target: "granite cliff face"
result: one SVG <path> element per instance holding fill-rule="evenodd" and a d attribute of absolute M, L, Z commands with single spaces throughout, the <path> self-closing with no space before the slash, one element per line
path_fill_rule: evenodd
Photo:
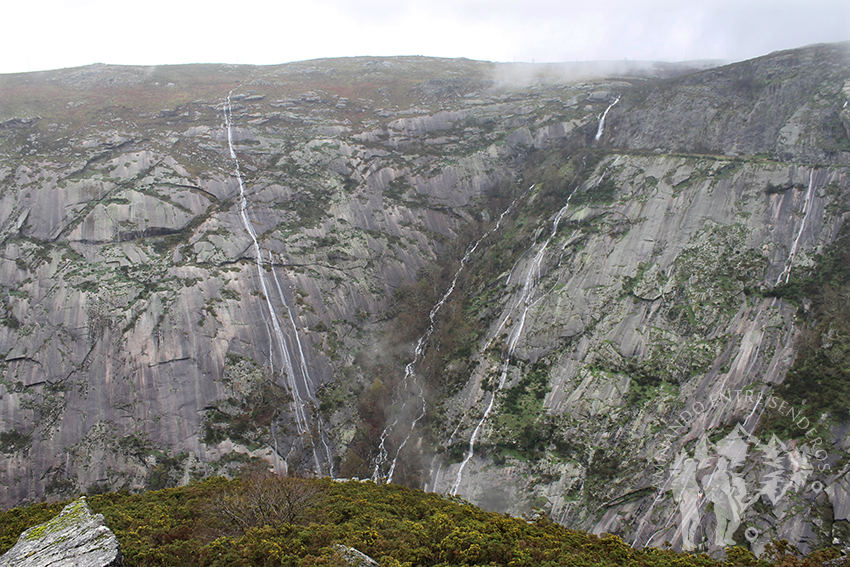
<path fill-rule="evenodd" d="M 608 77 L 563 65 L 521 68 L 460 60 L 354 58 L 264 67 L 89 68 L 0 77 L 0 143 L 2 286 L 0 413 L 4 505 L 95 487 L 142 489 L 180 483 L 261 457 L 280 472 L 369 477 L 447 491 L 496 510 L 545 513 L 572 526 L 620 533 L 633 542 L 714 549 L 737 537 L 758 546 L 778 535 L 806 546 L 848 534 L 847 428 L 839 414 L 794 407 L 819 429 L 773 453 L 743 462 L 743 454 L 767 454 L 769 403 L 797 357 L 806 307 L 773 290 L 816 268 L 818 255 L 831 248 L 850 209 L 848 45 L 815 46 L 709 70 L 633 67 Z M 770 485 L 780 492 L 728 511 L 707 496 L 719 467 L 750 490 L 780 476 L 779 454 L 795 463 L 795 484 Z M 734 436 L 736 423 L 751 437 L 742 454 Z"/>
<path fill-rule="evenodd" d="M 835 44 L 777 53 L 731 66 L 720 67 L 663 82 L 663 86 L 653 83 L 627 92 L 622 103 L 613 109 L 607 142 L 614 146 L 638 149 L 738 155 L 758 155 L 786 162 L 846 164 L 848 159 L 847 137 L 850 130 L 850 110 L 841 102 L 850 88 L 845 76 L 847 45 Z"/>
<path fill-rule="evenodd" d="M 652 536 L 660 543 L 682 537 L 675 516 L 679 502 L 673 487 L 682 460 L 702 437 L 725 436 L 736 422 L 753 435 L 777 383 L 781 382 L 795 358 L 795 308 L 758 292 L 784 278 L 789 261 L 799 267 L 811 263 L 812 253 L 833 240 L 847 210 L 847 169 L 744 162 L 734 160 L 614 154 L 605 159 L 597 170 L 618 188 L 612 203 L 568 206 L 549 241 L 542 235 L 502 279 L 509 301 L 483 315 L 489 322 L 469 383 L 446 403 L 445 451 L 465 458 L 438 458 L 430 487 L 515 513 L 539 509 L 569 525 L 581 525 L 603 532 L 616 532 L 643 545 Z M 823 487 L 833 486 L 840 498 L 832 500 L 836 519 L 846 516 L 843 476 L 849 444 L 842 427 L 831 427 L 823 415 L 809 415 L 810 424 L 817 426 L 840 474 L 819 477 Z M 810 546 L 816 535 L 800 527 L 800 502 L 792 513 L 771 507 L 772 521 L 759 525 L 759 544 L 784 538 Z M 741 468 L 741 478 L 755 486 L 765 471 Z M 800 186 L 780 194 L 764 192 L 770 185 Z M 474 452 L 467 445 L 476 427 L 481 427 Z M 810 468 L 816 466 L 813 454 L 798 457 Z M 485 411 L 493 396 L 502 413 Z M 758 433 L 750 442 L 750 453 L 756 453 Z"/>

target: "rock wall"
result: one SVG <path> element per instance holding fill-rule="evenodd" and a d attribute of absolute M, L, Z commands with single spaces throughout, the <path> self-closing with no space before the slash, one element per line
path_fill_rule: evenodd
<path fill-rule="evenodd" d="M 622 102 L 611 111 L 606 142 L 616 147 L 636 149 L 743 155 L 761 154 L 782 160 L 809 163 L 850 163 L 850 149 L 844 122 L 847 110 L 841 96 L 835 97 L 843 90 L 850 43 L 818 45 L 776 53 L 739 64 L 711 69 L 669 81 L 662 86 L 651 84 L 627 93 Z"/>
<path fill-rule="evenodd" d="M 619 190 L 610 203 L 569 205 L 543 255 L 544 238 L 540 237 L 502 280 L 502 295 L 466 387 L 442 406 L 447 415 L 440 441 L 449 455 L 463 454 L 475 427 L 483 427 L 469 462 L 443 457 L 432 471 L 430 489 L 453 492 L 476 503 L 518 514 L 540 510 L 566 524 L 602 532 L 615 532 L 642 545 L 652 536 L 682 545 L 681 534 L 663 529 L 676 513 L 675 495 L 667 481 L 679 455 L 704 436 L 720 433 L 731 423 L 745 423 L 747 433 L 754 433 L 774 385 L 783 379 L 795 356 L 794 340 L 798 332 L 793 306 L 758 292 L 772 288 L 791 263 L 797 267 L 810 266 L 815 253 L 833 240 L 848 211 L 848 169 L 839 167 L 804 167 L 738 160 L 612 155 L 599 164 L 591 183 L 576 189 L 591 195 L 603 179 L 611 179 Z M 773 509 L 776 528 L 760 530 L 758 542 L 794 537 L 805 546 L 814 544 L 815 535 L 798 535 L 781 521 L 791 519 L 790 511 Z M 824 423 L 821 428 L 834 462 L 845 463 L 847 440 Z M 544 368 L 547 387 L 544 396 L 533 393 L 526 378 Z M 482 422 L 500 372 L 508 378 L 496 391 L 496 409 Z M 817 482 L 840 493 L 841 476 L 821 475 Z M 528 446 L 527 435 L 537 428 L 540 446 Z M 781 193 L 767 191 L 774 186 L 790 187 Z M 834 499 L 835 510 L 841 510 L 841 497 Z M 826 418 L 812 415 L 812 424 Z"/>
<path fill-rule="evenodd" d="M 120 83 L 110 87 L 107 79 L 119 70 L 99 67 L 46 79 L 9 77 L 7 111 L 25 113 L 15 98 L 21 80 L 28 90 L 60 85 L 60 110 L 24 98 L 34 116 L 4 121 L 0 174 L 4 204 L 0 213 L 2 300 L 0 404 L 3 461 L 0 467 L 4 505 L 96 487 L 139 489 L 173 484 L 262 457 L 279 470 L 333 475 L 356 423 L 343 415 L 322 426 L 320 393 L 344 374 L 365 383 L 368 371 L 355 365 L 356 352 L 378 349 L 394 290 L 442 253 L 463 228 L 488 214 L 490 194 L 513 190 L 519 167 L 534 144 L 545 145 L 595 118 L 593 109 L 564 108 L 560 98 L 582 96 L 589 87 L 542 83 L 531 94 L 474 80 L 448 92 L 418 88 L 424 77 L 445 72 L 489 76 L 489 64 L 409 58 L 375 69 L 371 59 L 320 63 L 325 88 L 305 92 L 302 82 L 316 71 L 289 65 L 246 76 L 241 68 L 193 68 L 170 76 L 135 75 L 122 67 Z M 311 454 L 322 437 L 331 464 L 316 462 Z M 304 413 L 313 433 L 297 431 L 292 416 Z M 125 99 L 126 107 L 99 100 L 102 93 Z M 344 95 L 354 80 L 363 96 Z M 394 85 L 377 93 L 369 80 Z M 259 240 L 255 249 L 242 212 Z M 237 162 L 244 182 L 245 201 L 241 197 Z M 205 82 L 190 75 L 206 71 Z"/>

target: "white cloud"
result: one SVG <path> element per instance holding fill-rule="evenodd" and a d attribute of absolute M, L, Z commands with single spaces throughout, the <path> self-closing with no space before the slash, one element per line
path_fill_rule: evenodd
<path fill-rule="evenodd" d="M 850 4 L 844 0 L 706 0 L 690 2 L 667 0 L 530 1 L 494 0 L 417 0 L 409 2 L 366 0 L 356 3 L 340 0 L 297 1 L 285 0 L 220 1 L 150 0 L 144 3 L 125 3 L 100 0 L 34 0 L 13 3 L 4 9 L 6 28 L 0 39 L 0 73 L 83 65 L 96 62 L 123 64 L 157 64 L 205 62 L 271 64 L 312 58 L 363 55 L 423 55 L 509 61 L 563 61 L 624 58 L 675 60 L 703 58 L 742 59 L 812 43 L 850 39 Z"/>

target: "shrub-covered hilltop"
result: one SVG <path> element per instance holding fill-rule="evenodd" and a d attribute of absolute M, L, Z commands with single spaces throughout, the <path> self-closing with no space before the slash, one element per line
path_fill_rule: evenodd
<path fill-rule="evenodd" d="M 818 551 L 803 559 L 796 556 L 793 549 L 781 542 L 770 546 L 765 559 L 758 560 L 745 548 L 728 548 L 724 563 L 703 555 L 683 554 L 655 548 L 633 549 L 616 535 L 598 536 L 568 529 L 543 517 L 532 520 L 487 512 L 464 501 L 392 484 L 380 485 L 370 482 L 301 479 L 253 473 L 236 480 L 214 478 L 177 488 L 134 494 L 125 492 L 90 495 L 87 501 L 94 512 L 101 513 L 119 540 L 127 567 L 154 565 L 265 566 L 347 565 L 341 546 L 352 547 L 376 559 L 383 566 L 479 565 L 660 566 L 818 566 L 839 554 L 835 549 Z M 9 549 L 23 530 L 54 517 L 67 501 L 16 508 L 0 513 L 0 553 Z"/>

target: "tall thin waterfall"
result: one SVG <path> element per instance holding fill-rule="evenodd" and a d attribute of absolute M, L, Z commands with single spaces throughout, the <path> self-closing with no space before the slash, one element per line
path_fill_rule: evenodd
<path fill-rule="evenodd" d="M 316 444 L 311 441 L 310 406 L 316 403 L 315 394 L 300 335 L 292 309 L 289 304 L 271 258 L 269 263 L 278 296 L 292 330 L 292 335 L 296 349 L 292 349 L 281 325 L 281 319 L 272 300 L 272 290 L 267 280 L 265 263 L 256 232 L 248 215 L 248 202 L 246 197 L 244 180 L 241 173 L 239 161 L 233 142 L 231 91 L 225 100 L 224 115 L 230 156 L 235 161 L 235 175 L 239 184 L 240 208 L 240 217 L 244 227 L 251 239 L 254 252 L 258 278 L 268 311 L 272 331 L 282 359 L 282 370 L 289 390 L 293 398 L 292 405 L 296 431 L 299 437 L 310 446 L 317 474 L 322 474 L 326 469 L 329 475 L 333 476 L 331 450 L 324 436 L 321 420 L 315 424 L 318 428 L 318 435 L 324 447 L 326 466 L 322 466 L 322 461 L 316 449 Z M 270 360 L 274 359 L 273 353 L 270 353 Z M 275 444 L 279 443 L 275 435 Z"/>
<path fill-rule="evenodd" d="M 471 434 L 467 451 L 464 459 L 459 467 L 455 481 L 450 491 L 451 495 L 456 495 L 462 481 L 464 470 L 474 455 L 474 447 L 480 435 L 481 431 L 493 408 L 497 394 L 506 386 L 510 363 L 514 355 L 516 347 L 523 331 L 528 310 L 540 300 L 533 300 L 540 276 L 541 265 L 547 248 L 557 233 L 559 223 L 568 209 L 570 201 L 576 190 L 573 190 L 564 205 L 555 216 L 550 234 L 546 240 L 540 247 L 526 272 L 522 289 L 516 302 L 502 321 L 502 326 L 514 312 L 522 308 L 522 314 L 510 333 L 507 352 L 503 360 L 497 389 L 490 392 L 487 406 L 484 413 Z"/>

